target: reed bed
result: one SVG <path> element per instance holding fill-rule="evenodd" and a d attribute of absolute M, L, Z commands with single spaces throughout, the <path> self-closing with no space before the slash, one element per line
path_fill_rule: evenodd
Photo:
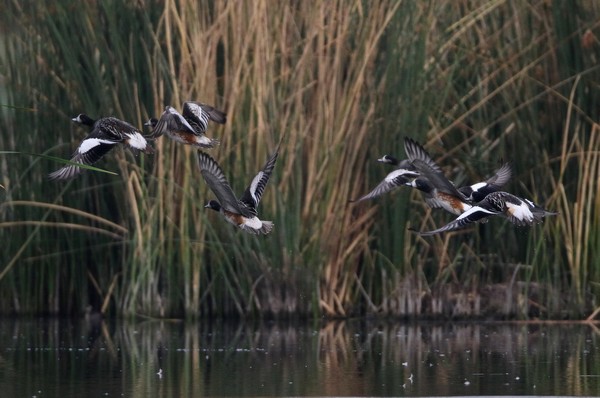
<path fill-rule="evenodd" d="M 261 218 L 275 221 L 275 231 L 267 237 L 248 236 L 202 208 L 211 195 L 198 173 L 194 151 L 163 138 L 155 142 L 156 154 L 136 156 L 118 149 L 97 166 L 120 173 L 118 177 L 89 171 L 66 183 L 48 181 L 45 174 L 60 166 L 44 158 L 15 155 L 0 157 L 1 195 L 0 230 L 5 243 L 0 262 L 0 313 L 80 313 L 89 305 L 111 315 L 165 317 L 234 316 L 347 316 L 359 314 L 418 316 L 580 317 L 592 311 L 598 296 L 599 199 L 598 76 L 598 6 L 590 1 L 563 3 L 486 1 L 460 2 L 335 1 L 327 2 L 199 2 L 185 0 L 136 2 L 127 6 L 115 1 L 43 3 L 29 9 L 15 1 L 7 4 L 2 39 L 2 84 L 4 141 L 1 149 L 67 157 L 86 133 L 68 120 L 76 114 L 115 115 L 140 126 L 170 103 L 178 109 L 184 100 L 199 100 L 227 110 L 228 123 L 210 128 L 207 134 L 221 139 L 221 145 L 210 152 L 223 167 L 235 191 L 240 194 L 277 146 L 281 154 L 260 206 Z M 403 157 L 403 136 L 421 140 L 457 184 L 478 180 L 494 172 L 501 159 L 511 160 L 515 176 L 506 189 L 561 213 L 530 229 L 516 228 L 498 219 L 478 227 L 425 239 L 408 232 L 407 227 L 432 228 L 450 220 L 449 215 L 427 209 L 418 194 L 402 189 L 376 201 L 354 205 L 347 202 L 373 187 L 388 171 L 373 160 L 388 152 Z"/>

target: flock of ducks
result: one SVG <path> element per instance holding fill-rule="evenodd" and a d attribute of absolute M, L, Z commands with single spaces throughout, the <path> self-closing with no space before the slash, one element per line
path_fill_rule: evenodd
<path fill-rule="evenodd" d="M 528 199 L 522 198 L 501 190 L 511 177 L 512 173 L 510 163 L 505 163 L 489 178 L 485 181 L 457 188 L 453 183 L 446 178 L 441 169 L 422 146 L 408 137 L 403 141 L 407 159 L 400 161 L 389 155 L 384 156 L 377 161 L 395 166 L 395 170 L 389 173 L 382 182 L 375 187 L 372 191 L 352 202 L 360 202 L 378 197 L 398 187 L 407 186 L 420 190 L 427 205 L 432 208 L 441 208 L 459 217 L 436 230 L 420 232 L 415 230 L 420 236 L 427 236 L 462 228 L 476 222 L 487 222 L 488 218 L 496 215 L 504 217 L 514 224 L 521 226 L 529 225 L 542 222 L 544 217 L 559 214 L 554 212 L 550 212 Z"/>
<path fill-rule="evenodd" d="M 91 129 L 71 158 L 71 163 L 50 174 L 49 179 L 60 180 L 73 178 L 84 170 L 78 164 L 90 165 L 96 162 L 118 144 L 123 144 L 135 151 L 150 153 L 155 152 L 147 140 L 154 140 L 164 135 L 179 143 L 204 149 L 213 148 L 219 144 L 219 140 L 210 138 L 205 135 L 210 121 L 221 124 L 226 123 L 226 113 L 200 102 L 188 101 L 183 104 L 182 114 L 168 105 L 159 119 L 152 118 L 144 124 L 152 129 L 150 135 L 145 135 L 138 129 L 129 123 L 114 117 L 105 117 L 95 120 L 82 113 L 71 120 L 79 124 L 87 126 Z M 264 166 L 253 179 L 250 184 L 239 199 L 235 195 L 221 168 L 213 158 L 204 152 L 198 150 L 197 159 L 201 174 L 217 200 L 210 200 L 205 207 L 219 212 L 230 223 L 251 234 L 268 234 L 273 228 L 273 222 L 260 220 L 257 211 L 257 207 L 275 165 L 278 154 L 278 148 L 269 158 Z"/>
<path fill-rule="evenodd" d="M 441 208 L 457 216 L 455 220 L 435 230 L 418 232 L 422 237 L 459 229 L 477 222 L 486 222 L 488 218 L 496 215 L 501 216 L 520 226 L 542 222 L 543 217 L 558 214 L 546 210 L 532 201 L 501 190 L 511 177 L 511 164 L 505 163 L 489 178 L 485 181 L 457 188 L 444 174 L 441 169 L 422 146 L 410 138 L 405 138 L 404 145 L 407 158 L 401 161 L 388 154 L 377 160 L 396 167 L 371 192 L 351 202 L 356 203 L 376 198 L 398 187 L 407 186 L 419 190 L 428 206 L 432 208 Z M 213 148 L 219 144 L 219 140 L 205 136 L 210 121 L 221 124 L 226 123 L 226 113 L 200 102 L 188 101 L 183 104 L 181 113 L 168 105 L 159 119 L 152 118 L 144 124 L 151 128 L 151 133 L 146 135 L 129 123 L 113 117 L 105 117 L 95 120 L 83 113 L 72 119 L 76 123 L 90 127 L 90 132 L 83 140 L 72 157 L 71 163 L 50 174 L 50 179 L 70 179 L 84 171 L 77 164 L 92 165 L 118 144 L 125 144 L 133 150 L 154 153 L 153 149 L 148 142 L 164 135 L 179 143 L 205 149 Z M 235 195 L 219 164 L 204 151 L 197 151 L 198 166 L 205 181 L 218 200 L 209 200 L 205 207 L 217 211 L 230 223 L 251 234 L 267 234 L 273 230 L 274 222 L 261 220 L 258 216 L 257 207 L 274 168 L 278 155 L 278 147 L 240 197 Z"/>

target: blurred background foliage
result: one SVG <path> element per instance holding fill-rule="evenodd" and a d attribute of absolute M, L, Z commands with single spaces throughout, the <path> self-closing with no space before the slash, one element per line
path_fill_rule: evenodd
<path fill-rule="evenodd" d="M 153 157 L 116 149 L 96 165 L 120 173 L 116 176 L 88 171 L 70 182 L 48 181 L 47 174 L 61 165 L 31 155 L 0 154 L 0 226 L 0 312 L 7 314 L 80 314 L 87 308 L 110 315 L 164 317 L 244 316 L 281 317 L 380 315 L 431 317 L 582 318 L 598 305 L 600 266 L 599 102 L 600 4 L 594 1 L 360 1 L 244 2 L 175 0 L 26 2 L 6 0 L 0 18 L 0 88 L 2 149 L 68 158 L 86 133 L 69 120 L 82 111 L 94 117 L 114 115 L 138 126 L 169 104 L 179 108 L 184 100 L 198 100 L 228 111 L 228 123 L 208 130 L 222 144 L 210 152 L 220 163 L 239 194 L 281 141 L 280 157 L 260 207 L 261 218 L 276 222 L 274 233 L 263 238 L 244 234 L 202 207 L 211 196 L 198 172 L 193 150 L 162 138 Z M 428 209 L 417 193 L 404 189 L 368 203 L 347 203 L 375 186 L 390 171 L 374 160 L 388 152 L 402 158 L 404 135 L 420 140 L 456 184 L 478 181 L 492 174 L 503 159 L 512 162 L 514 177 L 505 189 L 561 213 L 532 228 L 517 228 L 501 219 L 468 229 L 424 239 L 408 232 L 406 228 L 430 229 L 448 222 L 453 216 Z"/>

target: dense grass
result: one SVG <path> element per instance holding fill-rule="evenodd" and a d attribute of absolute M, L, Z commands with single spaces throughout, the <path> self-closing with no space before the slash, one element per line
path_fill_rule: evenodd
<path fill-rule="evenodd" d="M 0 156 L 2 256 L 0 262 L 0 313 L 79 313 L 89 305 L 111 314 L 154 316 L 248 315 L 345 316 L 354 314 L 582 317 L 596 306 L 600 236 L 598 104 L 598 5 L 587 1 L 569 3 L 540 1 L 524 2 L 323 2 L 147 2 L 144 7 L 112 1 L 47 3 L 27 8 L 15 1 L 6 6 L 0 68 L 3 100 L 12 107 L 2 107 L 3 149 L 68 157 L 86 132 L 70 123 L 70 117 L 84 111 L 92 116 L 115 115 L 140 126 L 148 117 L 158 115 L 167 103 L 176 107 L 192 98 L 227 110 L 229 123 L 208 130 L 223 143 L 211 152 L 229 176 L 235 191 L 241 192 L 279 142 L 281 155 L 260 207 L 261 216 L 276 223 L 274 234 L 258 238 L 239 232 L 202 206 L 211 197 L 198 173 L 193 150 L 162 138 L 153 157 L 116 150 L 97 166 L 120 173 L 118 177 L 89 171 L 67 184 L 48 181 L 45 176 L 60 165 L 38 158 Z M 478 227 L 425 239 L 410 234 L 406 227 L 431 228 L 449 220 L 450 215 L 428 210 L 415 193 L 404 189 L 373 202 L 353 205 L 346 201 L 369 190 L 388 171 L 373 160 L 385 153 L 403 154 L 402 141 L 405 134 L 423 142 L 456 183 L 478 180 L 492 173 L 502 158 L 513 162 L 514 178 L 507 189 L 561 213 L 535 228 L 516 228 L 499 219 Z"/>

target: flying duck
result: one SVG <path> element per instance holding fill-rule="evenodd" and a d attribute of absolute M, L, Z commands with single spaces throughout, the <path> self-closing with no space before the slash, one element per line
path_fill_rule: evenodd
<path fill-rule="evenodd" d="M 150 119 L 144 124 L 152 128 L 151 138 L 156 138 L 164 134 L 175 141 L 184 144 L 191 145 L 203 148 L 212 148 L 219 144 L 219 140 L 210 138 L 205 135 L 208 126 L 209 120 L 222 124 L 226 122 L 226 115 L 225 113 L 210 106 L 198 102 L 188 101 L 183 104 L 183 112 L 182 114 L 170 106 L 165 107 L 165 110 L 159 119 L 153 118 Z"/>
<path fill-rule="evenodd" d="M 443 232 L 450 231 L 462 228 L 474 222 L 481 222 L 494 215 L 499 215 L 504 217 L 514 224 L 520 226 L 528 226 L 533 224 L 542 222 L 544 217 L 559 214 L 554 212 L 550 212 L 537 205 L 531 200 L 518 197 L 509 193 L 502 191 L 497 191 L 488 194 L 485 198 L 458 216 L 456 219 L 442 227 L 431 231 L 419 232 L 420 236 L 428 236 Z"/>
<path fill-rule="evenodd" d="M 95 120 L 84 114 L 80 114 L 71 121 L 91 127 L 91 131 L 83 140 L 72 157 L 70 161 L 81 164 L 90 165 L 96 162 L 114 147 L 116 144 L 123 143 L 127 144 L 130 148 L 148 153 L 154 153 L 153 149 L 148 143 L 140 131 L 132 125 L 114 117 L 105 117 Z M 74 165 L 66 165 L 58 170 L 49 174 L 49 178 L 54 180 L 71 178 L 81 173 L 84 169 Z"/>
<path fill-rule="evenodd" d="M 413 164 L 413 160 L 419 159 L 425 162 L 433 169 L 441 173 L 441 169 L 431 158 L 425 149 L 420 145 L 406 136 L 405 141 L 405 148 L 408 158 L 400 161 L 395 157 L 387 154 L 377 160 L 380 162 L 396 166 L 396 169 L 388 174 L 374 189 L 365 195 L 355 200 L 349 200 L 356 203 L 366 200 L 372 199 L 382 195 L 400 186 L 411 186 L 417 188 L 412 184 L 415 179 L 420 174 Z"/>
<path fill-rule="evenodd" d="M 272 221 L 265 221 L 258 218 L 257 207 L 267 184 L 278 156 L 278 151 L 276 150 L 267 161 L 263 168 L 253 179 L 241 197 L 237 198 L 218 163 L 210 156 L 203 152 L 198 152 L 198 163 L 203 177 L 210 188 L 217 198 L 217 200 L 210 200 L 205 207 L 220 212 L 228 222 L 251 234 L 266 234 L 270 233 L 274 225 Z"/>
<path fill-rule="evenodd" d="M 349 201 L 357 203 L 366 200 L 378 197 L 400 186 L 407 185 L 415 178 L 419 175 L 414 166 L 407 160 L 398 161 L 398 159 L 390 155 L 385 155 L 377 160 L 379 162 L 397 166 L 395 170 L 387 174 L 385 178 L 372 190 L 370 192 L 355 200 L 351 200 Z"/>

